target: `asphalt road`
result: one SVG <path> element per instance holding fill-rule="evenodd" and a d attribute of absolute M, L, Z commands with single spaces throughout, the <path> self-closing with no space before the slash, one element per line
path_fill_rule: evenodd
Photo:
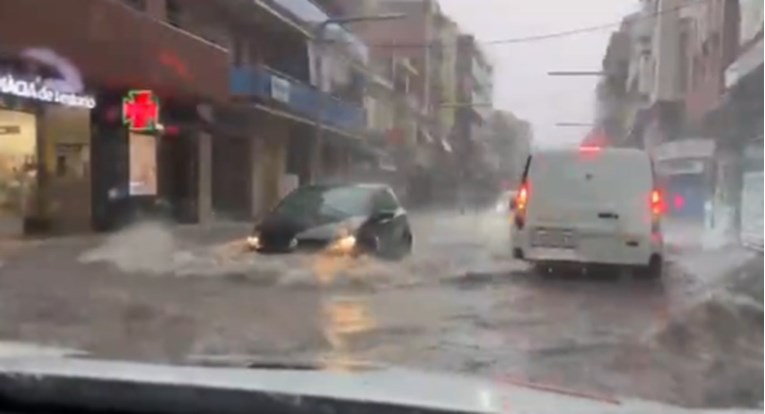
<path fill-rule="evenodd" d="M 0 339 L 21 340 L 84 349 L 106 357 L 162 361 L 180 361 L 200 357 L 239 355 L 283 360 L 318 359 L 337 366 L 358 359 L 492 377 L 518 377 L 588 392 L 642 397 L 693 406 L 756 405 L 762 401 L 762 305 L 753 315 L 732 311 L 704 310 L 704 317 L 694 316 L 698 281 L 670 266 L 661 281 L 642 281 L 616 277 L 541 277 L 510 257 L 507 217 L 501 214 L 443 212 L 414 215 L 415 253 L 402 263 L 383 263 L 372 260 L 349 261 L 303 256 L 263 257 L 242 252 L 240 241 L 246 227 L 232 225 L 204 230 L 169 230 L 157 225 L 145 225 L 105 238 L 69 239 L 6 249 L 5 265 L 0 270 Z M 718 324 L 741 339 L 735 343 L 712 340 L 693 346 L 694 327 L 707 333 Z M 674 245 L 673 254 L 680 258 L 684 247 Z"/>

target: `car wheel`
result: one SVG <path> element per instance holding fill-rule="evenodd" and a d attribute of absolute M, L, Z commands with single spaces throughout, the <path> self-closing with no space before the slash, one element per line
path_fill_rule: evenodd
<path fill-rule="evenodd" d="M 412 250 L 413 244 L 413 238 L 410 232 L 407 231 L 403 234 L 402 238 L 396 241 L 392 241 L 385 249 L 383 253 L 386 258 L 397 261 L 401 260 L 410 254 Z"/>
<path fill-rule="evenodd" d="M 407 231 L 404 235 L 402 246 L 403 254 L 403 256 L 407 256 L 407 255 L 411 254 L 413 247 L 413 237 L 409 231 Z"/>

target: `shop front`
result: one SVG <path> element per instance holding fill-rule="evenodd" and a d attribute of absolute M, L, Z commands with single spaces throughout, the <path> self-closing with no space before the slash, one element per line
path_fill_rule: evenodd
<path fill-rule="evenodd" d="M 104 91 L 98 96 L 104 108 L 95 111 L 92 121 L 94 126 L 92 191 L 93 223 L 97 230 L 110 230 L 144 218 L 164 219 L 176 222 L 191 223 L 200 221 L 209 207 L 209 183 L 204 178 L 211 162 L 210 135 L 205 132 L 204 121 L 199 118 L 195 103 L 175 100 L 171 97 L 157 94 L 150 90 L 118 90 Z M 151 104 L 146 106 L 138 101 L 137 94 L 150 96 Z M 141 121 L 131 116 L 131 107 L 140 113 L 139 118 L 154 112 Z M 204 193 L 207 200 L 202 200 Z"/>
<path fill-rule="evenodd" d="M 89 228 L 90 114 L 97 104 L 95 96 L 84 90 L 83 84 L 74 74 L 63 80 L 50 75 L 57 73 L 56 63 L 44 61 L 38 56 L 6 55 L 0 56 L 0 236 L 15 236 L 42 231 L 64 232 Z"/>
<path fill-rule="evenodd" d="M 50 80 L 50 93 L 35 93 L 33 98 L 23 97 L 20 110 L 35 117 L 35 127 L 21 128 L 31 134 L 36 134 L 35 149 L 26 146 L 24 151 L 36 153 L 29 161 L 41 164 L 33 182 L 40 190 L 25 205 L 28 226 L 69 232 L 77 228 L 113 229 L 144 213 L 154 213 L 158 210 L 178 221 L 197 221 L 210 214 L 209 170 L 211 161 L 209 125 L 216 120 L 204 117 L 203 106 L 228 100 L 229 55 L 226 49 L 135 10 L 122 2 L 95 0 L 24 0 L 0 0 L 3 22 L 0 26 L 0 49 L 9 56 L 35 55 L 44 60 L 56 55 L 68 64 L 65 70 L 39 72 L 44 82 Z M 126 116 L 123 105 L 132 91 L 148 91 L 160 101 L 159 112 L 151 128 L 133 128 L 129 122 L 135 115 Z M 80 85 L 86 85 L 87 94 L 68 96 L 64 92 L 84 94 L 79 90 L 56 89 L 65 86 L 70 73 L 77 73 Z M 14 163 L 24 165 L 23 156 L 14 154 Z M 7 171 L 21 171 L 19 166 Z"/>

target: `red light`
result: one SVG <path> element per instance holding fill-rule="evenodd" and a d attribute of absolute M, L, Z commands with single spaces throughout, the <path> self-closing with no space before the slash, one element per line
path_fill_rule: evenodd
<path fill-rule="evenodd" d="M 651 211 L 654 216 L 658 216 L 664 213 L 665 206 L 664 205 L 663 198 L 661 194 L 658 190 L 653 190 L 651 194 Z"/>
<path fill-rule="evenodd" d="M 601 149 L 601 147 L 595 146 L 591 146 L 587 145 L 589 146 L 581 146 L 580 148 L 580 152 L 587 153 L 596 153 L 600 151 Z"/>
<path fill-rule="evenodd" d="M 180 128 L 177 126 L 166 126 L 164 131 L 165 135 L 171 136 L 175 136 L 179 134 L 180 132 Z"/>
<path fill-rule="evenodd" d="M 116 106 L 115 106 L 108 108 L 105 112 L 104 117 L 107 122 L 113 122 L 118 121 L 121 115 L 120 112 L 120 108 Z"/>
<path fill-rule="evenodd" d="M 514 217 L 514 221 L 515 225 L 518 229 L 522 229 L 525 224 L 525 212 L 527 205 L 530 191 L 528 183 L 523 183 L 516 195 L 515 201 L 516 207 Z"/>
<path fill-rule="evenodd" d="M 677 210 L 681 210 L 684 208 L 685 202 L 683 195 L 679 195 L 679 194 L 674 196 L 673 203 L 675 209 Z"/>
<path fill-rule="evenodd" d="M 527 184 L 523 184 L 519 190 L 516 201 L 517 201 L 517 206 L 519 210 L 521 210 L 525 207 L 528 200 L 528 186 Z"/>

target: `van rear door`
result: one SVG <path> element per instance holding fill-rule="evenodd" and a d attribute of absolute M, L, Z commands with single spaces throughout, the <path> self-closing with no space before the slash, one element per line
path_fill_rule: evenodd
<path fill-rule="evenodd" d="M 638 151 L 614 150 L 604 150 L 593 152 L 571 151 L 556 151 L 536 154 L 530 166 L 529 177 L 530 196 L 527 216 L 529 225 L 537 228 L 571 230 L 579 237 L 594 237 L 624 234 L 644 235 L 650 233 L 650 208 L 649 199 L 653 186 L 653 181 L 650 160 L 646 154 Z"/>

